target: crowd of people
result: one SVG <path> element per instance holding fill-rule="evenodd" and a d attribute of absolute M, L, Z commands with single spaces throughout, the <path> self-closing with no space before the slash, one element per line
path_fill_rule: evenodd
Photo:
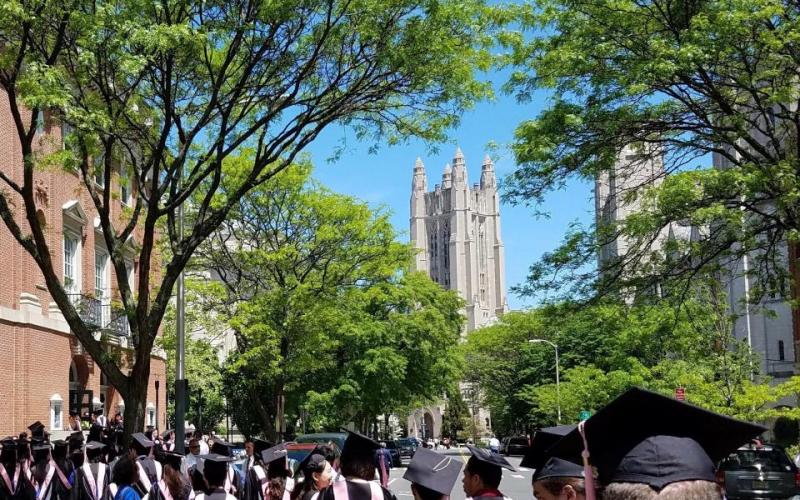
<path fill-rule="evenodd" d="M 233 466 L 233 446 L 221 439 L 191 435 L 186 456 L 175 451 L 171 433 L 135 433 L 124 450 L 117 429 L 107 423 L 85 441 L 83 431 L 74 431 L 67 440 L 50 441 L 43 425 L 38 421 L 29 427 L 30 432 L 0 440 L 0 500 L 397 500 L 386 484 L 387 470 L 376 459 L 387 455 L 375 440 L 350 431 L 341 451 L 332 443 L 316 446 L 295 468 L 288 459 L 287 446 L 257 439 L 247 441 L 247 458 L 239 469 Z M 721 500 L 725 494 L 715 480 L 715 463 L 765 430 L 762 426 L 735 420 L 645 390 L 631 389 L 581 424 L 543 429 L 536 433 L 521 466 L 534 468 L 532 494 L 538 500 Z M 502 469 L 516 470 L 505 458 L 489 449 L 467 445 L 470 456 L 462 471 L 462 460 L 423 447 L 416 451 L 404 474 L 416 500 L 447 500 L 460 474 L 465 495 L 474 500 L 509 500 L 501 491 Z"/>

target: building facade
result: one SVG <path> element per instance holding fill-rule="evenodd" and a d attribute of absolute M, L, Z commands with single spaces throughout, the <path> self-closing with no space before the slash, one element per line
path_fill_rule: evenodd
<path fill-rule="evenodd" d="M 718 276 L 727 294 L 729 310 L 735 315 L 733 334 L 737 339 L 746 341 L 759 356 L 761 373 L 779 381 L 795 374 L 795 353 L 800 341 L 799 317 L 785 297 L 765 297 L 757 304 L 751 304 L 750 295 L 752 277 L 748 268 L 755 255 L 751 254 L 742 258 L 731 261 L 721 262 L 724 272 Z M 599 228 L 624 220 L 641 209 L 641 189 L 661 183 L 665 175 L 663 163 L 656 155 L 643 155 L 632 146 L 627 146 L 620 153 L 613 169 L 598 176 L 595 182 L 596 221 Z M 601 273 L 610 272 L 617 258 L 621 257 L 631 250 L 630 243 L 611 231 L 602 242 L 598 256 L 598 265 Z M 648 250 L 661 250 L 664 242 L 673 239 L 693 241 L 708 236 L 708 228 L 690 226 L 672 223 L 653 241 Z M 788 270 L 797 274 L 795 263 L 800 254 L 784 243 L 784 260 Z M 727 159 L 716 153 L 713 157 L 714 168 L 728 168 Z"/>
<path fill-rule="evenodd" d="M 491 324 L 508 309 L 506 294 L 504 245 L 502 239 L 497 182 L 494 165 L 488 154 L 482 162 L 480 183 L 469 184 L 466 162 L 462 151 L 458 148 L 451 163 L 445 166 L 441 181 L 429 192 L 426 170 L 422 160 L 418 158 L 414 166 L 410 207 L 410 232 L 412 246 L 417 250 L 414 263 L 415 270 L 424 272 L 444 288 L 457 291 L 466 303 L 464 312 L 466 319 L 464 334 Z M 407 417 L 408 435 L 424 439 L 441 437 L 442 418 L 447 402 L 442 401 L 437 404 L 418 409 Z M 485 436 L 491 433 L 491 416 L 487 409 L 474 405 L 469 408 L 475 427 L 480 428 L 479 435 Z M 467 400 L 477 400 L 476 389 L 462 384 L 461 390 Z"/>
<path fill-rule="evenodd" d="M 0 254 L 3 278 L 0 282 L 0 343 L 3 361 L 0 365 L 0 436 L 17 434 L 39 419 L 56 438 L 65 434 L 70 409 L 83 413 L 98 409 L 111 416 L 124 409 L 124 402 L 72 333 L 57 305 L 53 302 L 37 265 L 16 241 L 4 224 L 0 224 Z M 112 301 L 118 296 L 116 278 L 99 228 L 93 203 L 77 175 L 56 167 L 38 170 L 34 173 L 35 195 L 40 221 L 45 224 L 47 240 L 56 269 L 62 270 L 63 281 L 80 314 L 98 327 L 98 333 L 113 354 L 122 354 L 132 346 L 126 317 L 112 307 Z M 22 182 L 22 159 L 16 131 L 5 95 L 0 93 L 0 169 L 15 182 Z M 150 380 L 141 382 L 148 384 L 146 423 L 164 429 L 166 408 L 166 377 L 164 356 L 157 353 L 152 360 Z M 45 115 L 45 124 L 37 132 L 42 153 L 63 147 L 64 131 L 55 118 Z M 114 217 L 118 217 L 133 195 L 130 186 L 115 175 L 110 189 L 115 190 L 117 201 L 112 208 Z M 132 244 L 126 279 L 134 286 L 138 265 Z"/>
<path fill-rule="evenodd" d="M 469 186 L 466 163 L 462 152 L 458 148 L 451 164 L 445 166 L 441 184 L 436 184 L 433 191 L 427 191 L 427 177 L 422 160 L 418 158 L 414 168 L 410 209 L 411 244 L 418 250 L 415 259 L 415 269 L 424 272 L 446 289 L 456 290 L 465 301 L 466 333 L 491 323 L 507 310 L 505 283 L 504 250 L 501 234 L 499 203 L 494 165 L 487 155 L 483 161 L 480 182 Z"/>

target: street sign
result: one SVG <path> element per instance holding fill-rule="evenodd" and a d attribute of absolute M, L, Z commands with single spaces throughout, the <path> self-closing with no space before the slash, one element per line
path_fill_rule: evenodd
<path fill-rule="evenodd" d="M 676 399 L 680 401 L 685 401 L 685 388 L 681 387 L 677 387 L 675 391 L 675 399 Z"/>
<path fill-rule="evenodd" d="M 581 421 L 586 420 L 591 416 L 591 412 L 586 410 L 582 410 L 580 413 L 579 417 Z"/>

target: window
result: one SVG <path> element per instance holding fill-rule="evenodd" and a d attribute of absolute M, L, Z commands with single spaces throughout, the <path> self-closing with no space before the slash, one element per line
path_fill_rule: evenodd
<path fill-rule="evenodd" d="M 61 122 L 61 135 L 62 147 L 64 150 L 68 149 L 67 141 L 70 136 L 74 131 L 73 127 L 69 124 L 65 122 Z"/>
<path fill-rule="evenodd" d="M 781 339 L 779 342 L 778 340 L 778 354 L 780 362 L 785 360 L 785 350 L 784 343 Z"/>
<path fill-rule="evenodd" d="M 108 261 L 109 259 L 107 254 L 104 250 L 96 249 L 95 254 L 95 298 L 100 301 L 101 313 L 101 326 L 107 325 L 110 320 L 110 294 L 108 288 Z"/>
<path fill-rule="evenodd" d="M 40 137 L 44 135 L 46 128 L 46 118 L 44 110 L 40 110 L 36 125 L 36 134 Z"/>
<path fill-rule="evenodd" d="M 156 421 L 155 408 L 153 404 L 148 402 L 146 411 L 147 419 L 147 425 L 155 427 L 156 425 Z"/>
<path fill-rule="evenodd" d="M 120 170 L 119 178 L 120 190 L 120 200 L 122 204 L 127 205 L 131 205 L 131 187 L 130 185 L 131 181 L 127 171 L 123 166 Z"/>
<path fill-rule="evenodd" d="M 63 408 L 63 400 L 59 394 L 54 394 L 50 399 L 50 430 L 62 430 Z"/>
<path fill-rule="evenodd" d="M 97 185 L 104 188 L 105 182 L 105 155 L 102 151 L 95 156 L 93 160 L 94 170 L 94 180 Z"/>
<path fill-rule="evenodd" d="M 78 272 L 79 266 L 78 257 L 78 239 L 74 236 L 65 232 L 64 235 L 64 288 L 70 293 L 78 293 L 79 289 Z"/>

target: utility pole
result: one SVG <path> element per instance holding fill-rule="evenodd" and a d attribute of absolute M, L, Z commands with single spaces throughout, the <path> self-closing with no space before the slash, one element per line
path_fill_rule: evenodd
<path fill-rule="evenodd" d="M 177 281 L 177 316 L 176 326 L 177 342 L 176 365 L 175 396 L 175 451 L 185 454 L 185 434 L 186 392 L 187 385 L 185 378 L 185 301 L 184 274 L 182 270 Z M 184 219 L 183 202 L 178 206 L 178 240 L 182 240 L 184 232 Z M 178 182 L 180 193 L 182 184 L 182 168 Z"/>

